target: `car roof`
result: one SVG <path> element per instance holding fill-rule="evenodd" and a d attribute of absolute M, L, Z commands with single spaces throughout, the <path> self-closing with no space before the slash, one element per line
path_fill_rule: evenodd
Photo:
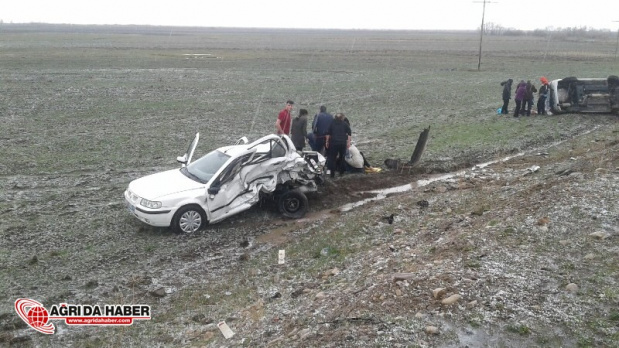
<path fill-rule="evenodd" d="M 281 136 L 272 134 L 273 135 L 268 135 L 258 139 L 250 143 L 242 144 L 238 144 L 221 147 L 217 149 L 217 150 L 226 154 L 232 157 L 234 157 L 246 151 L 251 148 L 256 148 L 256 152 L 261 153 L 268 153 L 271 149 L 271 144 L 269 140 L 274 141 L 282 142 L 285 147 L 286 147 L 288 152 L 293 145 L 291 141 L 286 135 Z"/>
<path fill-rule="evenodd" d="M 240 145 L 234 145 L 222 147 L 218 148 L 217 150 L 226 154 L 232 157 L 234 157 L 239 154 L 245 152 L 248 148 L 247 144 L 244 144 Z"/>

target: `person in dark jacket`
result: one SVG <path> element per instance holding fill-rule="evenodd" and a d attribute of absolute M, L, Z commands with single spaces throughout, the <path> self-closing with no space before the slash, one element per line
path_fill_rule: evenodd
<path fill-rule="evenodd" d="M 547 115 L 546 106 L 546 102 L 549 92 L 549 82 L 547 78 L 545 77 L 541 77 L 539 81 L 543 84 L 542 85 L 539 90 L 539 93 L 537 105 L 537 109 L 538 115 Z"/>
<path fill-rule="evenodd" d="M 526 89 L 523 108 L 523 111 L 526 112 L 526 116 L 530 116 L 533 103 L 534 103 L 534 93 L 537 92 L 537 91 L 536 87 L 532 84 L 530 80 L 528 80 L 526 84 Z"/>
<path fill-rule="evenodd" d="M 320 112 L 314 116 L 314 119 L 312 123 L 312 130 L 314 134 L 314 142 L 315 146 L 312 150 L 325 154 L 325 137 L 330 124 L 333 120 L 333 116 L 327 112 L 327 108 L 323 105 L 324 106 L 320 106 Z"/>
<path fill-rule="evenodd" d="M 526 91 L 526 83 L 522 80 L 521 80 L 516 89 L 515 95 L 516 109 L 515 107 L 514 117 L 519 117 L 520 114 L 523 113 L 524 109 L 522 104 L 525 97 Z"/>
<path fill-rule="evenodd" d="M 501 109 L 501 113 L 504 114 L 508 114 L 508 108 L 509 102 L 511 98 L 511 91 L 513 80 L 514 79 L 508 79 L 508 80 L 501 82 L 501 86 L 503 86 L 503 94 L 502 92 L 503 105 Z"/>
<path fill-rule="evenodd" d="M 308 111 L 305 109 L 300 109 L 297 117 L 293 119 L 291 127 L 291 139 L 297 151 L 302 151 L 304 146 L 305 146 L 307 133 L 307 123 Z"/>
<path fill-rule="evenodd" d="M 346 116 L 342 113 L 337 113 L 330 125 L 327 132 L 325 145 L 327 150 L 328 159 L 327 160 L 327 164 L 329 168 L 331 178 L 335 177 L 335 170 L 337 169 L 341 176 L 345 170 L 345 162 L 344 160 L 347 148 L 351 145 L 351 128 L 344 120 Z"/>

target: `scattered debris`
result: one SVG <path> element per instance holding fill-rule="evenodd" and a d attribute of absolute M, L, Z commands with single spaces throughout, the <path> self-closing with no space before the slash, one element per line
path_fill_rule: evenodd
<path fill-rule="evenodd" d="M 235 333 L 233 332 L 225 322 L 226 321 L 223 321 L 218 323 L 218 327 L 226 339 L 229 339 L 234 336 Z"/>
<path fill-rule="evenodd" d="M 394 220 L 394 214 L 389 215 L 391 216 L 382 217 L 382 219 L 387 221 L 389 224 L 393 224 Z"/>
<path fill-rule="evenodd" d="M 422 208 L 425 208 L 429 206 L 429 202 L 426 200 L 419 200 L 421 201 L 417 201 L 416 204 Z"/>
<path fill-rule="evenodd" d="M 285 263 L 285 250 L 279 250 L 278 257 L 278 264 L 280 264 L 280 265 Z"/>
<path fill-rule="evenodd" d="M 430 126 L 421 132 L 411 158 L 408 162 L 404 163 L 399 159 L 386 159 L 384 162 L 385 166 L 389 169 L 397 170 L 402 171 L 406 169 L 410 172 L 419 162 L 425 150 L 426 146 L 429 136 Z"/>

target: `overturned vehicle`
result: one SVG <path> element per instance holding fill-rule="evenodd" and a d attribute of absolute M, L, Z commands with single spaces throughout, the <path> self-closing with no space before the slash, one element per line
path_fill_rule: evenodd
<path fill-rule="evenodd" d="M 610 76 L 607 78 L 583 78 L 569 77 L 551 81 L 550 85 L 549 106 L 551 112 L 556 114 L 565 113 L 612 113 L 619 114 L 619 77 L 615 76 Z"/>
<path fill-rule="evenodd" d="M 317 190 L 317 185 L 323 182 L 325 159 L 321 154 L 313 151 L 297 152 L 290 138 L 285 135 L 268 135 L 250 143 L 244 136 L 236 144 L 219 148 L 192 162 L 192 157 L 199 139 L 199 132 L 190 145 L 185 155 L 177 158 L 182 168 L 157 173 L 134 180 L 130 183 L 124 195 L 126 205 L 130 213 L 146 224 L 161 227 L 170 227 L 177 233 L 193 233 L 208 224 L 217 222 L 248 209 L 266 197 L 275 198 L 280 212 L 287 218 L 302 218 L 308 209 L 308 200 L 304 193 Z"/>

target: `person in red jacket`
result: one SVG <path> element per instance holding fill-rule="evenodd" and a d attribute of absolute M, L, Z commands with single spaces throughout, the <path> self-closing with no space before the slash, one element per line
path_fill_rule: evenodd
<path fill-rule="evenodd" d="M 294 102 L 290 100 L 288 100 L 284 109 L 281 110 L 278 116 L 277 120 L 275 124 L 276 132 L 278 134 L 283 134 L 290 135 L 291 123 L 292 123 L 291 112 L 292 111 Z"/>

